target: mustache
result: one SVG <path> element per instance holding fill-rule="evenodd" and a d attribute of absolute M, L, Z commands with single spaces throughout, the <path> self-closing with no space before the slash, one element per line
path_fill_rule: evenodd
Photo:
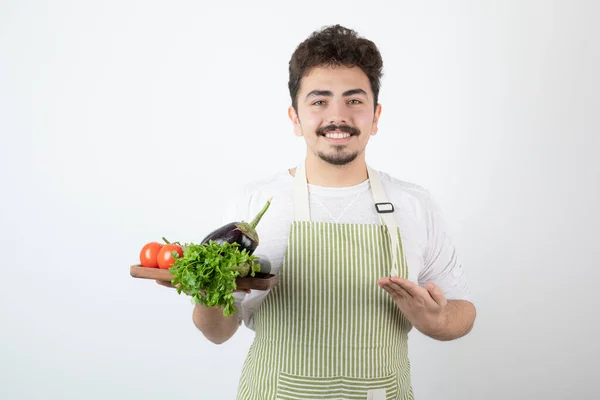
<path fill-rule="evenodd" d="M 325 136 L 326 133 L 336 131 L 336 130 L 341 132 L 348 133 L 352 136 L 356 136 L 360 134 L 360 131 L 356 128 L 352 127 L 348 125 L 338 125 L 330 124 L 330 125 L 320 128 L 316 131 L 317 135 L 320 136 Z"/>

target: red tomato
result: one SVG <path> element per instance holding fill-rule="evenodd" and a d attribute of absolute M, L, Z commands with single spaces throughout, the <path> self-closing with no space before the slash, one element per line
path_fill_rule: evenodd
<path fill-rule="evenodd" d="M 158 255 L 163 246 L 161 243 L 155 242 L 152 242 L 145 244 L 140 253 L 140 262 L 142 266 L 152 268 L 158 268 Z"/>
<path fill-rule="evenodd" d="M 181 246 L 174 244 L 166 244 L 168 245 L 163 245 L 158 254 L 157 260 L 159 268 L 164 269 L 169 269 L 175 261 L 172 255 L 172 251 L 176 251 L 180 258 L 183 256 L 183 251 Z"/>

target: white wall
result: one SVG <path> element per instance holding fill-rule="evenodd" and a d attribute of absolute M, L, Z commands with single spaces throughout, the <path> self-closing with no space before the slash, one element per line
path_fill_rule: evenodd
<path fill-rule="evenodd" d="M 444 211 L 469 276 L 479 312 L 474 332 L 462 340 L 440 344 L 413 331 L 410 347 L 417 399 L 598 399 L 598 321 L 600 164 L 599 114 L 600 28 L 595 24 L 600 8 L 595 1 L 531 1 L 375 2 L 281 2 L 280 6 L 187 1 L 50 2 L 13 0 L 0 4 L 0 171 L 1 183 L 0 397 L 4 399 L 234 399 L 240 369 L 253 334 L 245 328 L 223 346 L 210 345 L 192 325 L 189 299 L 149 281 L 135 280 L 128 275 L 143 243 L 165 236 L 173 240 L 198 241 L 219 222 L 220 191 L 232 189 L 248 180 L 285 167 L 304 153 L 304 143 L 294 137 L 287 116 L 287 63 L 294 47 L 313 30 L 327 24 L 342 23 L 375 41 L 384 55 L 385 73 L 380 101 L 384 104 L 380 133 L 369 145 L 371 163 L 399 178 L 419 183 L 433 192 Z"/>

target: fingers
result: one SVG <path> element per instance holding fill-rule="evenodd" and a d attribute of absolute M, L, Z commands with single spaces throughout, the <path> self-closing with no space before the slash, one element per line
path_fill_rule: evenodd
<path fill-rule="evenodd" d="M 402 287 L 393 281 L 389 278 L 383 278 L 379 280 L 379 285 L 391 295 L 395 298 L 402 299 L 410 299 L 413 297 L 412 294 L 407 291 Z"/>
<path fill-rule="evenodd" d="M 422 287 L 411 281 L 398 277 L 387 277 L 379 280 L 380 286 L 390 293 L 395 298 L 414 301 L 422 306 L 442 306 L 445 304 L 443 299 L 443 293 L 435 291 L 435 299 L 428 289 Z"/>
<path fill-rule="evenodd" d="M 396 283 L 392 281 L 389 285 L 387 285 L 390 289 L 394 293 L 402 298 L 409 299 L 414 297 L 411 293 L 401 286 Z"/>
<path fill-rule="evenodd" d="M 426 286 L 427 289 L 434 301 L 439 305 L 443 307 L 447 304 L 447 300 L 441 288 L 436 285 L 432 282 L 428 282 Z"/>
<path fill-rule="evenodd" d="M 424 297 L 427 295 L 427 291 L 415 283 L 405 279 L 398 277 L 391 277 L 391 281 L 395 283 L 411 294 L 414 297 Z"/>
<path fill-rule="evenodd" d="M 384 290 L 390 294 L 390 295 L 395 298 L 400 296 L 392 289 L 390 284 L 386 283 L 380 283 L 379 286 Z"/>
<path fill-rule="evenodd" d="M 403 298 L 401 294 L 398 293 L 389 286 L 391 285 L 384 284 L 380 286 L 383 288 L 381 289 L 383 289 L 391 296 L 393 300 L 398 301 L 402 301 L 406 299 L 404 298 Z"/>

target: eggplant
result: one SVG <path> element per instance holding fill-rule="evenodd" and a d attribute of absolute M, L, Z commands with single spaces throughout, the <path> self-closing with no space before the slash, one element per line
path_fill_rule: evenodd
<path fill-rule="evenodd" d="M 216 229 L 205 237 L 201 243 L 204 244 L 213 241 L 218 244 L 222 244 L 226 242 L 231 244 L 235 243 L 239 244 L 240 251 L 245 249 L 251 256 L 259 245 L 259 237 L 256 231 L 256 227 L 267 210 L 269 208 L 272 198 L 269 198 L 262 210 L 257 214 L 253 220 L 249 223 L 243 221 L 239 222 L 231 222 Z"/>

